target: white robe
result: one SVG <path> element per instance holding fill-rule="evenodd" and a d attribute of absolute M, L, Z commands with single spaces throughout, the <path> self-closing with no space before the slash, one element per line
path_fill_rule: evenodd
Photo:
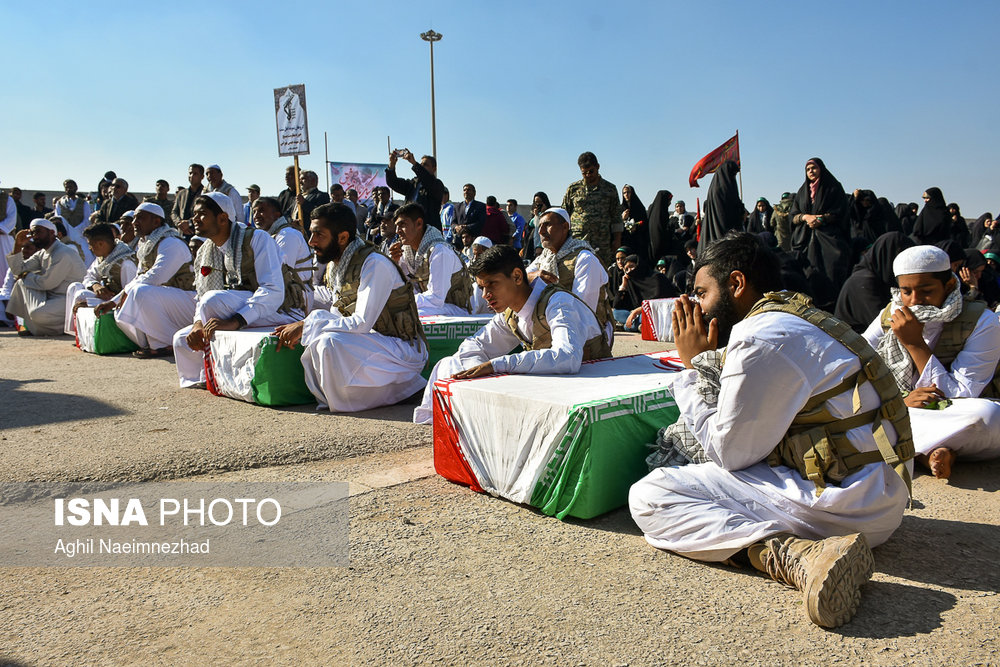
<path fill-rule="evenodd" d="M 930 358 L 922 373 L 912 381 L 912 387 L 937 386 L 947 398 L 954 399 L 954 403 L 943 410 L 932 410 L 909 407 L 909 411 L 916 453 L 928 454 L 938 447 L 947 447 L 963 459 L 982 460 L 1000 456 L 1000 403 L 978 397 L 992 378 L 1000 356 L 1000 324 L 995 313 L 986 308 L 962 349 L 952 363 L 950 372 L 934 355 Z M 943 329 L 944 322 L 926 322 L 921 336 L 933 351 Z M 876 350 L 883 336 L 880 314 L 863 333 L 864 337 Z"/>
<path fill-rule="evenodd" d="M 89 267 L 82 281 L 73 283 L 67 288 L 67 293 L 64 326 L 64 332 L 69 335 L 74 335 L 76 331 L 73 315 L 73 309 L 75 304 L 80 301 L 86 301 L 88 306 L 93 307 L 103 302 L 89 287 L 101 282 L 101 278 L 96 269 L 100 263 L 101 259 L 94 259 Z M 135 262 L 127 258 L 121 261 L 121 283 L 126 286 L 135 277 L 137 269 Z"/>
<path fill-rule="evenodd" d="M 5 257 L 14 276 L 26 272 L 25 276 L 14 283 L 6 309 L 9 314 L 23 318 L 27 330 L 36 335 L 57 335 L 62 333 L 65 315 L 66 292 L 71 283 L 81 281 L 87 268 L 75 248 L 56 241 L 49 248 L 35 252 L 30 258 L 24 259 L 20 253 L 12 253 Z"/>
<path fill-rule="evenodd" d="M 91 205 L 82 197 L 77 197 L 73 202 L 73 206 L 69 205 L 70 200 L 65 196 L 56 201 L 55 208 L 55 214 L 60 216 L 63 220 L 66 228 L 68 238 L 79 245 L 84 254 L 84 260 L 88 265 L 95 259 L 83 234 L 83 230 L 90 225 L 89 219 L 92 212 Z M 75 227 L 68 222 L 66 211 L 73 211 L 79 206 L 83 206 L 83 221 Z"/>
<path fill-rule="evenodd" d="M 544 375 L 575 374 L 580 370 L 585 342 L 601 334 L 594 313 L 578 299 L 563 292 L 557 292 L 550 297 L 545 313 L 552 335 L 552 348 L 509 354 L 522 342 L 509 330 L 502 313 L 498 313 L 477 333 L 462 342 L 456 354 L 442 359 L 433 368 L 420 406 L 414 410 L 413 422 L 421 424 L 430 424 L 433 420 L 433 384 L 437 379 L 450 377 L 459 371 L 491 361 L 495 372 Z M 546 285 L 541 279 L 532 282 L 532 293 L 517 314 L 517 327 L 526 339 L 531 340 L 533 332 L 533 312 Z"/>
<path fill-rule="evenodd" d="M 17 221 L 17 211 L 16 204 L 13 198 L 8 196 L 6 210 L 0 213 L 3 216 L 0 220 L 0 275 L 6 275 L 8 268 L 8 264 L 6 256 L 13 251 L 15 229 Z"/>
<path fill-rule="evenodd" d="M 195 304 L 194 322 L 207 323 L 211 318 L 226 319 L 239 314 L 249 327 L 275 326 L 297 321 L 303 317 L 303 311 L 279 314 L 278 310 L 284 300 L 284 284 L 281 272 L 282 265 L 277 245 L 272 237 L 262 230 L 249 229 L 246 233 L 252 233 L 251 246 L 254 256 L 254 267 L 258 288 L 253 292 L 242 290 L 214 290 L 206 292 Z M 194 326 L 190 325 L 178 330 L 173 337 L 175 361 L 181 387 L 199 386 L 205 382 L 203 352 L 194 350 L 187 344 L 186 337 Z"/>
<path fill-rule="evenodd" d="M 116 322 L 121 330 L 141 348 L 160 349 L 171 346 L 174 334 L 181 328 L 193 321 L 195 306 L 195 292 L 164 286 L 184 265 L 193 261 L 187 242 L 180 238 L 171 236 L 161 240 L 157 248 L 157 254 L 150 269 L 135 276 L 123 289 L 125 303 L 115 311 Z"/>
<path fill-rule="evenodd" d="M 586 250 L 582 250 L 578 254 L 574 267 L 574 279 L 570 291 L 580 298 L 596 313 L 600 296 L 601 287 L 607 285 L 609 277 L 599 258 L 593 252 Z M 613 341 L 614 333 L 614 322 L 607 322 L 605 334 L 609 342 Z M 529 273 L 535 273 L 541 269 L 538 257 L 525 269 Z"/>
<path fill-rule="evenodd" d="M 857 357 L 814 326 L 791 314 L 765 313 L 740 322 L 732 329 L 717 406 L 710 406 L 696 389 L 696 370 L 679 371 L 671 380 L 671 389 L 683 418 L 704 448 L 710 463 L 656 469 L 632 487 L 628 498 L 632 516 L 651 545 L 703 561 L 723 561 L 745 547 L 782 531 L 813 539 L 862 532 L 872 547 L 884 543 L 900 524 L 908 498 L 907 486 L 892 468 L 882 462 L 871 463 L 815 496 L 815 485 L 787 466 L 770 467 L 765 460 L 786 432 L 793 418 L 811 396 L 827 391 L 861 369 Z M 877 450 L 869 424 L 849 431 L 845 436 L 861 452 Z M 824 403 L 834 417 L 841 418 L 853 415 L 851 390 Z M 861 387 L 861 411 L 873 410 L 881 403 L 869 382 Z M 882 422 L 892 443 L 896 435 L 889 422 Z"/>
<path fill-rule="evenodd" d="M 307 386 L 317 399 L 319 409 L 328 409 L 332 412 L 354 412 L 397 403 L 420 390 L 426 384 L 420 374 L 427 362 L 428 350 L 421 338 L 408 342 L 395 337 L 383 335 L 372 330 L 391 292 L 404 284 L 391 259 L 373 252 L 362 264 L 355 313 L 349 317 L 327 310 L 315 310 L 306 317 L 301 344 L 306 348 L 301 358 Z"/>
<path fill-rule="evenodd" d="M 312 264 L 312 253 L 308 246 L 305 238 L 299 230 L 291 227 L 284 227 L 273 237 L 277 245 L 281 262 L 297 272 L 299 278 L 305 286 L 306 309 L 307 313 L 313 309 L 314 293 L 312 286 L 313 269 Z"/>
<path fill-rule="evenodd" d="M 451 287 L 451 279 L 453 274 L 462 269 L 463 263 L 458 254 L 446 243 L 440 243 L 433 246 L 429 254 L 429 277 L 425 291 L 415 293 L 415 299 L 420 316 L 442 315 L 451 316 L 469 316 L 469 311 L 463 307 L 445 302 L 447 294 Z M 413 273 L 413 267 L 408 266 L 405 258 L 400 261 L 404 273 Z"/>

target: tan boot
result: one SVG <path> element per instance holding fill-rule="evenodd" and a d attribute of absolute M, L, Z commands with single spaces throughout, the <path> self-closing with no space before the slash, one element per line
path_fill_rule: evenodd
<path fill-rule="evenodd" d="M 767 539 L 761 558 L 768 574 L 773 579 L 802 591 L 809 619 L 821 627 L 833 628 L 842 625 L 852 619 L 860 602 L 860 587 L 871 578 L 874 565 L 873 556 L 863 535 L 854 534 L 820 540 L 809 540 L 783 535 Z"/>

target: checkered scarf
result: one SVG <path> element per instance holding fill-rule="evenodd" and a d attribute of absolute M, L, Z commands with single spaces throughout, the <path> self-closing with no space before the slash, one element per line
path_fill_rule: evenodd
<path fill-rule="evenodd" d="M 151 256 L 160 240 L 168 236 L 176 237 L 183 240 L 183 237 L 176 228 L 164 224 L 154 229 L 147 237 L 136 237 L 134 240 L 135 244 L 135 251 L 140 263 L 151 266 L 155 260 L 155 256 Z"/>
<path fill-rule="evenodd" d="M 568 237 L 558 252 L 554 253 L 548 249 L 544 249 L 542 253 L 537 260 L 539 269 L 550 273 L 558 277 L 559 273 L 559 260 L 580 249 L 589 251 L 594 253 L 592 246 L 584 240 Z"/>
<path fill-rule="evenodd" d="M 344 277 L 348 266 L 354 255 L 358 250 L 364 247 L 365 243 L 361 238 L 354 238 L 345 248 L 339 260 L 332 262 L 332 272 L 329 267 L 330 275 L 327 285 L 335 295 L 335 299 L 339 299 Z"/>
<path fill-rule="evenodd" d="M 680 417 L 675 423 L 665 428 L 660 429 L 655 443 L 646 444 L 653 452 L 645 459 L 651 471 L 657 468 L 685 465 L 689 463 L 702 463 L 711 461 L 705 454 L 702 446 L 688 426 L 687 421 Z M 697 372 L 696 390 L 711 407 L 717 405 L 721 382 L 723 350 L 709 350 L 692 359 L 692 364 Z"/>
<path fill-rule="evenodd" d="M 242 247 L 245 234 L 253 232 L 239 222 L 232 222 L 229 239 L 221 248 L 211 241 L 205 241 L 199 250 L 196 263 L 198 268 L 194 278 L 198 299 L 209 291 L 230 289 L 241 282 Z"/>
<path fill-rule="evenodd" d="M 913 390 L 916 379 L 916 368 L 909 354 L 890 327 L 884 334 L 878 345 L 877 351 L 891 371 L 897 384 L 901 391 Z M 941 308 L 927 305 L 909 307 L 919 322 L 950 322 L 961 314 L 963 301 L 960 289 L 960 282 L 956 279 L 956 285 L 953 291 L 949 294 Z M 893 313 L 903 306 L 899 288 L 893 288 L 891 292 L 892 296 L 891 304 Z"/>
<path fill-rule="evenodd" d="M 132 256 L 134 251 L 126 244 L 120 241 L 117 241 L 111 253 L 101 260 L 96 267 L 96 273 L 102 278 L 102 284 L 107 285 L 111 278 L 112 269 L 123 260 Z"/>

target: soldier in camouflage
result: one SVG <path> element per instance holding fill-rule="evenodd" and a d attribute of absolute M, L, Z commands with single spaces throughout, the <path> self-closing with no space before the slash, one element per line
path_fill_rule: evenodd
<path fill-rule="evenodd" d="M 583 178 L 569 185 L 563 199 L 562 206 L 571 216 L 571 229 L 573 237 L 587 241 L 595 250 L 603 265 L 609 265 L 613 260 L 613 250 L 621 245 L 621 238 L 624 227 L 620 215 L 620 204 L 617 186 L 600 177 L 599 170 L 600 166 L 594 153 L 588 151 L 579 155 L 578 162 Z"/>

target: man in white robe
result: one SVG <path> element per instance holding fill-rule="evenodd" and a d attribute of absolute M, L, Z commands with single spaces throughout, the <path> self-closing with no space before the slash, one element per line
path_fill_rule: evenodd
<path fill-rule="evenodd" d="M 173 346 L 180 387 L 205 386 L 204 353 L 216 330 L 232 331 L 244 328 L 276 325 L 295 321 L 304 315 L 304 309 L 280 312 L 285 299 L 285 288 L 277 244 L 266 231 L 248 228 L 234 220 L 235 213 L 232 199 L 219 192 L 211 192 L 196 199 L 193 220 L 196 234 L 208 239 L 199 250 L 195 263 L 195 284 L 198 295 L 194 315 L 194 323 L 181 329 L 174 335 Z"/>
<path fill-rule="evenodd" d="M 191 252 L 179 231 L 169 224 L 161 207 L 145 201 L 135 209 L 133 226 L 137 235 L 136 255 L 138 266 L 137 275 L 124 286 L 121 293 L 94 308 L 97 316 L 114 311 L 117 325 L 140 349 L 132 355 L 144 359 L 173 355 L 172 341 L 174 334 L 192 321 L 195 309 L 195 294 Z"/>
<path fill-rule="evenodd" d="M 0 191 L 0 276 L 5 276 L 8 270 L 6 256 L 13 251 L 14 243 L 14 235 L 18 220 L 17 203 L 7 192 Z"/>
<path fill-rule="evenodd" d="M 91 253 L 95 258 L 89 267 L 82 281 L 71 284 L 67 289 L 66 310 L 64 328 L 65 333 L 73 336 L 76 330 L 74 316 L 77 307 L 83 305 L 93 307 L 113 298 L 135 277 L 137 268 L 132 249 L 126 244 L 116 239 L 113 227 L 107 223 L 95 223 L 84 231 L 85 240 Z"/>
<path fill-rule="evenodd" d="M 611 356 L 610 349 L 593 313 L 578 297 L 561 288 L 550 286 L 538 279 L 529 282 L 519 253 L 509 245 L 498 245 L 486 250 L 470 268 L 483 292 L 483 297 L 496 314 L 481 330 L 461 343 L 456 353 L 439 361 L 432 370 L 421 404 L 414 412 L 414 423 L 429 424 L 433 422 L 433 383 L 440 378 L 470 378 L 497 373 L 549 375 L 578 373 L 583 361 Z M 516 354 L 510 352 L 520 345 L 527 350 Z M 548 340 L 541 341 L 539 335 L 547 335 Z M 542 298 L 547 301 L 539 308 Z"/>
<path fill-rule="evenodd" d="M 410 203 L 399 208 L 395 213 L 396 231 L 400 240 L 390 247 L 391 256 L 413 283 L 417 306 L 421 316 L 437 315 L 456 316 L 469 315 L 471 286 L 463 261 L 453 245 L 446 240 L 437 228 L 426 224 L 423 210 L 418 204 Z"/>
<path fill-rule="evenodd" d="M 839 325 L 838 340 L 800 315 L 764 307 L 773 303 L 761 296 L 782 286 L 779 262 L 754 235 L 734 233 L 712 244 L 698 261 L 694 291 L 701 305 L 682 295 L 672 314 L 677 352 L 687 369 L 674 375 L 671 388 L 685 426 L 697 441 L 707 462 L 655 469 L 631 488 L 629 502 L 632 516 L 650 544 L 696 560 L 748 564 L 778 581 L 801 590 L 810 620 L 827 628 L 847 623 L 857 609 L 860 588 L 872 574 L 873 560 L 869 547 L 884 543 L 900 524 L 907 504 L 911 449 L 905 410 L 898 392 L 875 354 L 848 326 L 815 309 L 805 311 L 831 327 Z M 821 468 L 814 479 L 803 476 L 818 471 L 785 465 L 787 450 L 800 451 L 789 438 L 800 432 L 814 448 L 825 443 L 793 425 L 812 399 L 822 416 L 820 426 L 845 436 L 831 446 L 839 456 L 851 450 L 856 456 L 841 469 Z M 871 369 L 884 371 L 877 391 L 873 381 L 862 381 L 860 356 L 870 357 Z M 883 462 L 877 441 L 893 452 L 895 469 Z M 780 301 L 806 298 L 787 291 L 772 296 Z M 891 412 L 893 421 L 881 419 L 880 406 Z M 772 451 L 781 455 L 771 466 Z"/>
<path fill-rule="evenodd" d="M 89 264 L 95 259 L 87 245 L 83 232 L 88 227 L 92 211 L 91 203 L 78 195 L 78 187 L 74 179 L 68 179 L 63 183 L 65 194 L 55 202 L 54 211 L 65 223 L 67 236 L 84 251 L 84 261 Z"/>
<path fill-rule="evenodd" d="M 948 254 L 940 248 L 926 245 L 907 248 L 894 259 L 893 268 L 899 287 L 892 290 L 892 301 L 863 334 L 892 370 L 901 390 L 908 393 L 904 400 L 909 410 L 918 462 L 929 468 L 935 477 L 948 479 L 955 458 L 974 461 L 1000 457 L 1000 402 L 979 397 L 986 391 L 996 399 L 996 386 L 992 384 L 1000 358 L 1000 325 L 995 314 L 981 302 L 963 300 L 958 279 L 952 272 Z M 943 346 L 946 329 L 955 329 L 955 339 L 950 354 Z"/>
<path fill-rule="evenodd" d="M 608 338 L 609 343 L 613 342 L 614 327 L 608 290 L 609 277 L 594 249 L 586 241 L 570 237 L 570 215 L 565 209 L 554 207 L 548 209 L 540 216 L 537 230 L 544 251 L 527 267 L 529 279 L 539 278 L 548 284 L 557 284 L 570 291 L 584 301 L 596 314 Z"/>
<path fill-rule="evenodd" d="M 358 237 L 355 214 L 343 204 L 325 204 L 312 210 L 309 243 L 321 263 L 330 263 L 325 282 L 336 300 L 329 310 L 314 310 L 303 321 L 278 327 L 275 332 L 281 345 L 291 347 L 300 342 L 306 348 L 301 358 L 307 386 L 317 399 L 319 409 L 328 409 L 332 412 L 354 412 L 396 403 L 418 392 L 426 384 L 420 374 L 427 361 L 428 353 L 411 288 L 395 264 Z"/>
<path fill-rule="evenodd" d="M 270 197 L 259 197 L 253 201 L 251 214 L 254 225 L 270 234 L 277 244 L 284 272 L 286 276 L 293 272 L 305 291 L 306 303 L 306 312 L 312 310 L 314 294 L 313 285 L 313 271 L 312 254 L 308 246 L 305 236 L 282 215 L 280 204 L 277 199 Z"/>
<path fill-rule="evenodd" d="M 36 219 L 30 223 L 30 237 L 37 250 L 29 257 L 24 257 L 22 251 L 28 239 L 28 234 L 21 233 L 16 237 L 13 252 L 7 255 L 6 259 L 12 273 L 16 277 L 6 309 L 9 315 L 21 317 L 24 323 L 23 335 L 57 335 L 62 333 L 65 314 L 66 293 L 70 285 L 81 280 L 86 272 L 86 268 L 78 252 L 73 248 L 58 241 L 55 225 L 47 219 Z"/>

